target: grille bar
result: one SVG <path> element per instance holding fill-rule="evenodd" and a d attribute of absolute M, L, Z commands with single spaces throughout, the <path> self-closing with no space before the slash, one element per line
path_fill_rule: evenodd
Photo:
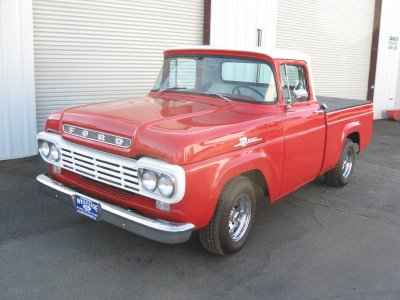
<path fill-rule="evenodd" d="M 75 147 L 69 147 L 70 144 L 65 144 L 61 149 L 61 166 L 65 168 L 81 175 L 131 192 L 135 192 L 139 191 L 139 184 L 137 174 L 137 170 L 133 167 L 136 161 L 128 159 L 121 161 L 122 159 L 116 160 L 114 155 L 94 150 L 92 150 L 88 154 L 85 148 Z"/>

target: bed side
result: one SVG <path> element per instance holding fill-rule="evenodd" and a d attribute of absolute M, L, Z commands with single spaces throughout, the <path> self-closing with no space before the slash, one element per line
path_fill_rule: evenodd
<path fill-rule="evenodd" d="M 360 105 L 347 108 L 326 112 L 326 125 L 327 123 L 325 153 L 324 160 L 321 171 L 321 174 L 335 167 L 339 159 L 346 138 L 349 138 L 359 145 L 359 152 L 364 150 L 369 143 L 372 135 L 373 117 L 372 102 L 367 102 Z"/>

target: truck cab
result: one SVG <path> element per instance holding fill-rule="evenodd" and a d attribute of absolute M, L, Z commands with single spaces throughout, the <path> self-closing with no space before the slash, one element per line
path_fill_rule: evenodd
<path fill-rule="evenodd" d="M 354 166 L 355 154 L 365 149 L 370 140 L 372 131 L 372 105 L 370 101 L 315 96 L 310 56 L 296 51 L 269 49 L 231 49 L 195 46 L 164 51 L 164 62 L 153 88 L 147 96 L 70 108 L 50 114 L 44 131 L 38 134 L 39 153 L 49 165 L 50 173 L 38 175 L 39 189 L 73 207 L 77 212 L 93 219 L 105 221 L 137 234 L 162 242 L 177 243 L 187 241 L 194 230 L 199 230 L 201 243 L 208 250 L 222 256 L 238 251 L 245 244 L 254 220 L 257 203 L 261 201 L 274 202 L 323 174 L 329 186 L 342 187 L 349 182 Z"/>

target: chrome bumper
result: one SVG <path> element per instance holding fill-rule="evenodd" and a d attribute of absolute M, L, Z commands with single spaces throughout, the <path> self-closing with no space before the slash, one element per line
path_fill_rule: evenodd
<path fill-rule="evenodd" d="M 63 185 L 44 174 L 40 174 L 37 178 L 39 190 L 48 195 L 59 200 L 67 205 L 75 207 L 75 199 L 77 195 L 88 198 L 98 203 L 101 207 L 100 213 L 97 220 L 107 222 L 131 232 L 156 241 L 172 244 L 181 243 L 189 240 L 191 234 L 194 229 L 194 225 L 190 223 L 174 223 L 161 220 L 148 218 L 131 211 L 122 208 L 87 196 Z"/>

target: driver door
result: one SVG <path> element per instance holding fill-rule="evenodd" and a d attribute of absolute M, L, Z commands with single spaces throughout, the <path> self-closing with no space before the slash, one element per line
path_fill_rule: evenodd
<path fill-rule="evenodd" d="M 283 90 L 283 94 L 285 102 L 295 99 L 295 103 L 290 106 L 283 117 L 283 133 L 285 144 L 284 168 L 281 189 L 281 194 L 285 194 L 316 178 L 320 172 L 323 160 L 325 139 L 325 115 L 317 101 L 313 99 L 313 95 L 310 89 L 307 66 L 304 62 L 283 63 L 280 67 L 280 73 Z M 296 98 L 299 94 L 300 88 L 303 93 L 303 97 L 296 99 Z"/>

